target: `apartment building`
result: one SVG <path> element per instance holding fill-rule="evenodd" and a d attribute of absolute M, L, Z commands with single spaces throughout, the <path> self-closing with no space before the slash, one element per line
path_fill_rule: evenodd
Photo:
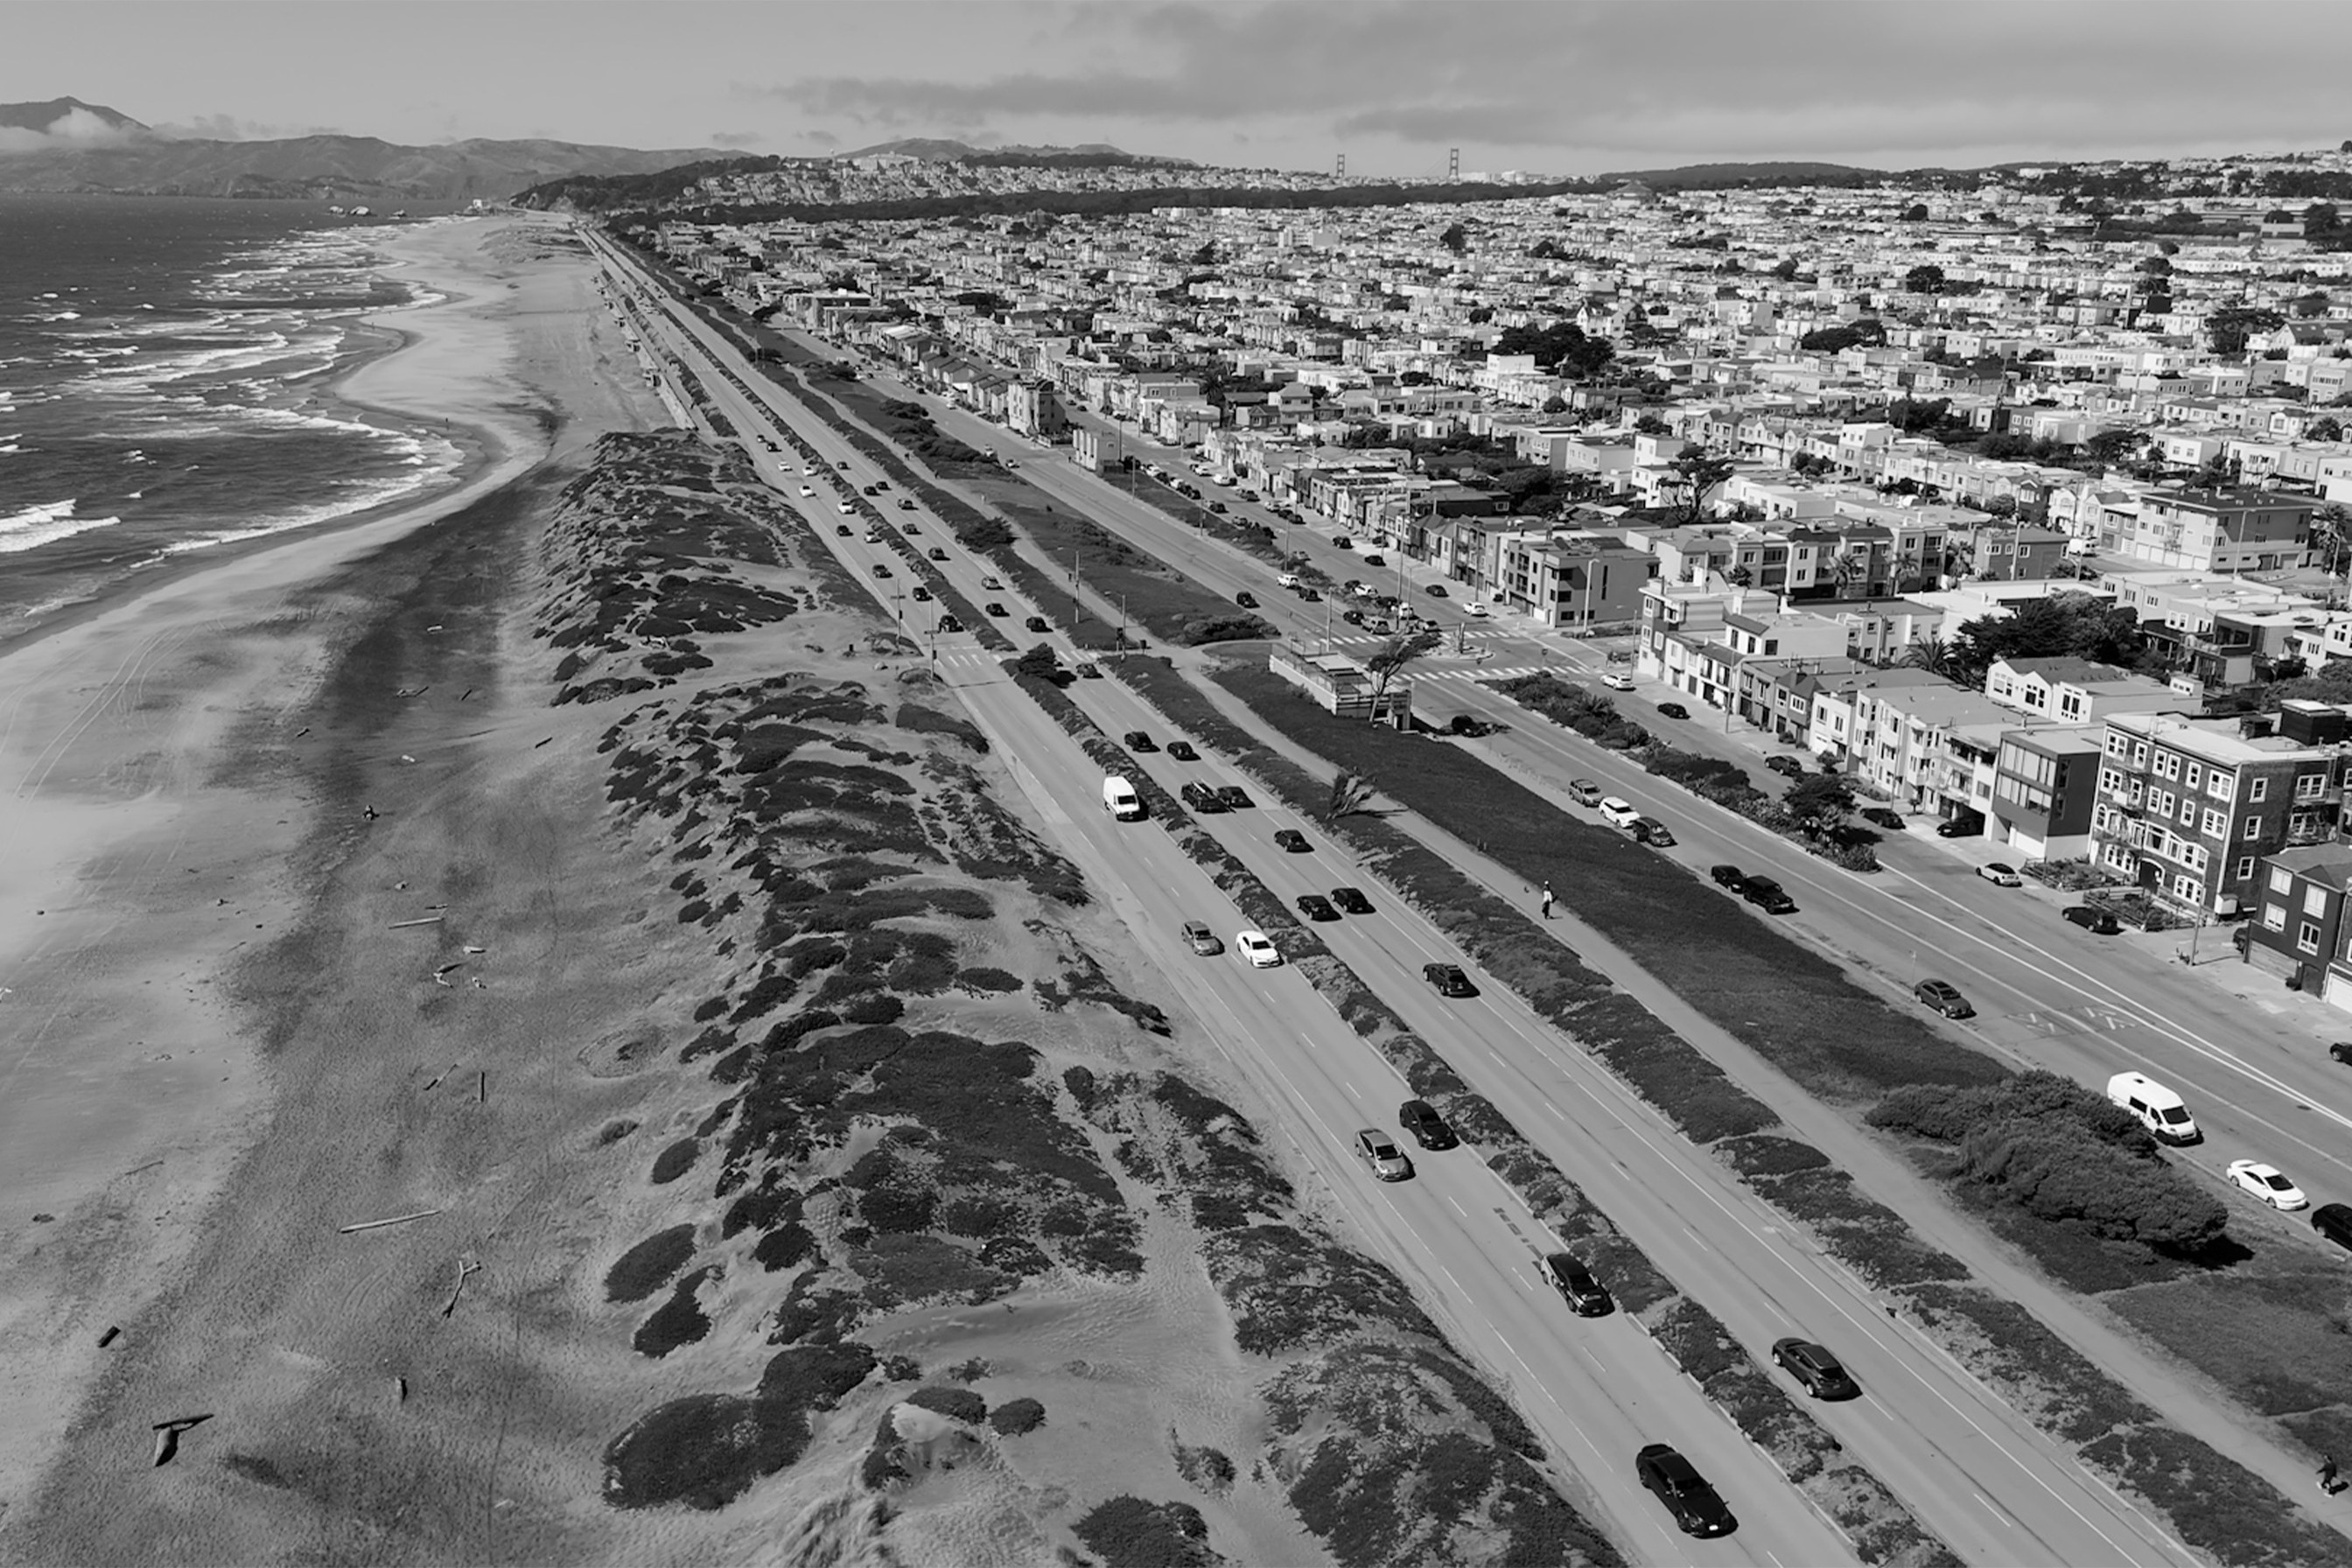
<path fill-rule="evenodd" d="M 2084 724 L 2119 711 L 2179 712 L 2193 710 L 2198 701 L 2167 683 L 2095 661 L 2072 657 L 1997 659 L 1987 673 L 1985 692 L 1993 701 L 2032 719 L 2064 724 Z"/>
<path fill-rule="evenodd" d="M 1644 586 L 1658 574 L 1658 560 L 1613 536 L 1511 531 L 1492 536 L 1495 557 L 1489 579 L 1495 600 L 1510 607 L 1539 616 L 1548 626 L 1580 629 L 1598 626 L 1622 626 L 1640 618 Z"/>
<path fill-rule="evenodd" d="M 2015 726 L 2015 717 L 1982 695 L 1938 681 L 1931 686 L 1880 685 L 1858 689 L 1853 697 L 1853 731 L 1846 751 L 1853 772 L 1881 794 L 1916 808 L 1935 809 L 1949 816 L 1963 804 L 1974 810 L 1990 793 L 1990 776 L 1977 772 L 1980 763 L 1988 768 L 1995 756 L 1999 733 Z M 1954 732 L 1970 726 L 1979 731 L 1976 744 L 1982 755 L 1969 758 L 1964 773 L 1956 770 L 1951 743 Z"/>
<path fill-rule="evenodd" d="M 2249 912 L 2254 917 L 2243 928 L 2240 952 L 2249 964 L 2290 980 L 2296 987 L 2344 1010 L 2352 1011 L 2352 931 L 2345 921 L 2348 891 L 2352 891 L 2352 845 L 2331 843 L 2277 851 L 2262 858 Z"/>
<path fill-rule="evenodd" d="M 2328 842 L 2339 820 L 2346 772 L 2352 767 L 2352 721 L 2342 707 L 2291 701 L 2282 708 L 2273 731 L 2267 719 L 2235 721 L 2192 721 L 2162 714 L 2116 713 L 2104 721 L 2098 795 L 2092 824 L 2093 853 L 2102 866 L 2130 877 L 2165 901 L 2199 917 L 2235 914 L 2252 895 L 2259 859 L 2278 850 Z"/>
<path fill-rule="evenodd" d="M 1987 837 L 2032 859 L 2068 859 L 2088 855 L 2103 749 L 2102 726 L 2095 724 L 2003 731 L 1999 738 L 1989 802 Z"/>
<path fill-rule="evenodd" d="M 2218 573 L 2261 572 L 2290 569 L 2307 563 L 2309 519 L 2321 503 L 2312 499 L 2267 490 L 2168 489 L 2144 491 L 2136 515 L 2119 523 L 2103 541 L 2108 549 L 2152 565 Z"/>

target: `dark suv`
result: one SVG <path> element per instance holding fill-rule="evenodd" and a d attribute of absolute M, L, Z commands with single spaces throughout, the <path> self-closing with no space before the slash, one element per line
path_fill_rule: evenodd
<path fill-rule="evenodd" d="M 1441 995 L 1458 997 L 1477 995 L 1476 989 L 1458 965 L 1443 963 L 1432 963 L 1423 964 L 1423 974 Z"/>
<path fill-rule="evenodd" d="M 1859 1397 L 1860 1387 L 1835 1356 L 1824 1347 L 1803 1340 L 1789 1337 L 1774 1343 L 1771 1352 L 1773 1362 L 1801 1384 L 1812 1397 L 1827 1400 L 1843 1400 Z"/>
<path fill-rule="evenodd" d="M 1202 815 L 1222 814 L 1229 809 L 1218 795 L 1214 788 L 1199 781 L 1189 781 L 1180 789 L 1180 796 L 1184 805 Z"/>
<path fill-rule="evenodd" d="M 1405 1101 L 1400 1108 L 1399 1118 L 1403 1128 L 1425 1150 L 1443 1150 L 1456 1147 L 1458 1140 L 1435 1109 L 1426 1101 L 1417 1099 Z"/>
<path fill-rule="evenodd" d="M 1578 1315 L 1591 1317 L 1605 1316 L 1613 1310 L 1613 1301 L 1607 1290 L 1577 1258 L 1565 1251 L 1547 1254 L 1542 1260 L 1542 1273 Z"/>
<path fill-rule="evenodd" d="M 1762 876 L 1747 879 L 1739 891 L 1743 898 L 1767 913 L 1775 915 L 1794 912 L 1796 906 L 1793 900 L 1776 880 Z"/>
<path fill-rule="evenodd" d="M 1634 1459 L 1640 1482 L 1665 1505 L 1685 1534 L 1702 1537 L 1727 1535 L 1738 1524 L 1725 1502 L 1688 1460 L 1668 1444 L 1652 1444 L 1640 1448 Z"/>
<path fill-rule="evenodd" d="M 2352 1205 L 2337 1203 L 2320 1205 L 2313 1210 L 2311 1219 L 2312 1227 L 2318 1235 L 2340 1247 L 2352 1250 Z"/>

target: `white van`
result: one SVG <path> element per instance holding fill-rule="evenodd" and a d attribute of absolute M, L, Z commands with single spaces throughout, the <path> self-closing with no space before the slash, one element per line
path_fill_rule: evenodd
<path fill-rule="evenodd" d="M 2116 1074 L 2108 1081 L 2106 1092 L 2111 1103 L 2130 1112 L 2158 1140 L 2179 1145 L 2201 1142 L 2201 1133 L 2178 1093 L 2135 1070 Z"/>
<path fill-rule="evenodd" d="M 1139 796 L 1129 781 L 1122 775 L 1108 775 L 1103 784 L 1104 808 L 1118 820 L 1138 820 L 1144 818 L 1145 811 Z"/>

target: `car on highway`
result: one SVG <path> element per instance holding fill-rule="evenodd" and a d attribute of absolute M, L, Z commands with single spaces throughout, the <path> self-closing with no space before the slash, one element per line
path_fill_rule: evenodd
<path fill-rule="evenodd" d="M 898 503 L 899 509 L 908 511 L 913 511 L 918 510 L 916 501 L 909 498 L 901 498 Z"/>
<path fill-rule="evenodd" d="M 1234 944 L 1235 951 L 1254 967 L 1272 967 L 1280 965 L 1283 962 L 1280 952 L 1262 932 L 1253 930 L 1245 930 L 1237 933 Z"/>
<path fill-rule="evenodd" d="M 1311 585 L 1303 585 L 1297 590 L 1298 597 L 1305 603 L 1321 602 L 1323 596 L 1319 591 Z"/>
<path fill-rule="evenodd" d="M 1587 779 L 1574 779 L 1567 786 L 1567 794 L 1578 804 L 1588 807 L 1598 805 L 1603 798 L 1603 788 L 1593 781 Z"/>
<path fill-rule="evenodd" d="M 1244 789 L 1237 785 L 1219 786 L 1216 792 L 1220 800 L 1231 810 L 1250 809 L 1255 804 Z"/>
<path fill-rule="evenodd" d="M 1214 788 L 1198 781 L 1191 781 L 1182 785 L 1179 792 L 1179 798 L 1186 805 L 1202 815 L 1223 814 L 1230 809 L 1218 796 Z"/>
<path fill-rule="evenodd" d="M 895 576 L 892 569 L 887 563 L 876 563 L 873 571 L 873 575 L 879 579 L 886 579 Z"/>
<path fill-rule="evenodd" d="M 1148 732 L 1138 730 L 1126 732 L 1122 737 L 1122 744 L 1132 752 L 1146 753 L 1156 752 L 1158 748 Z"/>
<path fill-rule="evenodd" d="M 984 591 L 1001 591 L 1004 588 L 1002 581 L 994 575 L 983 575 L 981 584 Z"/>
<path fill-rule="evenodd" d="M 1642 813 L 1628 801 L 1612 795 L 1602 798 L 1598 804 L 1598 812 L 1604 821 L 1614 826 L 1625 828 L 1641 816 Z"/>
<path fill-rule="evenodd" d="M 1797 907 L 1793 900 L 1777 881 L 1769 877 L 1748 878 L 1738 890 L 1744 900 L 1768 914 L 1776 915 L 1794 912 Z"/>
<path fill-rule="evenodd" d="M 1197 955 L 1211 956 L 1221 954 L 1224 945 L 1204 921 L 1185 921 L 1181 929 L 1181 936 L 1190 950 Z"/>
<path fill-rule="evenodd" d="M 2274 1208 L 2284 1212 L 2301 1209 L 2309 1204 L 2306 1195 L 2273 1166 L 2258 1161 L 2241 1159 L 2227 1166 L 2226 1176 L 2231 1183 Z"/>
<path fill-rule="evenodd" d="M 1653 816 L 1640 816 L 1625 826 L 1628 833 L 1638 842 L 1649 847 L 1661 848 L 1673 847 L 1676 842 L 1673 835 L 1664 823 Z"/>
<path fill-rule="evenodd" d="M 935 562 L 943 563 L 947 562 L 949 558 L 946 552 L 939 547 L 931 547 L 927 552 L 928 558 Z"/>
<path fill-rule="evenodd" d="M 1978 868 L 1976 875 L 1997 886 L 2007 888 L 2018 888 L 2022 886 L 2022 879 L 2013 868 L 2004 863 L 1990 863 Z"/>
<path fill-rule="evenodd" d="M 1864 821 L 1876 826 L 1894 831 L 1905 831 L 1907 826 L 1906 819 L 1895 811 L 1883 807 L 1868 807 L 1858 813 Z"/>
<path fill-rule="evenodd" d="M 1001 617 L 1009 616 L 1010 611 L 999 601 L 989 601 L 983 606 L 983 610 L 988 616 Z"/>
<path fill-rule="evenodd" d="M 1050 632 L 1051 628 L 1049 624 L 1043 616 L 1033 615 L 1025 618 L 1024 625 L 1025 628 L 1032 633 L 1044 634 Z"/>
<path fill-rule="evenodd" d="M 1213 500 L 1209 502 L 1207 510 L 1213 514 L 1219 515 L 1227 515 L 1229 509 L 1222 500 Z"/>
<path fill-rule="evenodd" d="M 853 537 L 853 530 L 846 524 L 838 524 L 835 529 L 836 536 L 845 538 Z"/>
<path fill-rule="evenodd" d="M 1747 876 L 1738 867 L 1729 864 L 1717 864 L 1709 868 L 1710 879 L 1719 887 L 1734 893 L 1743 892 L 1748 881 Z"/>
<path fill-rule="evenodd" d="M 1345 623 L 1355 626 L 1364 626 L 1365 618 L 1361 611 L 1352 608 L 1341 611 L 1340 619 Z"/>
<path fill-rule="evenodd" d="M 1353 551 L 1353 540 L 1346 534 L 1336 535 L 1332 542 L 1335 548 L 1344 551 Z"/>
<path fill-rule="evenodd" d="M 850 470 L 851 467 L 850 461 L 845 460 L 837 460 L 836 467 L 840 471 L 846 472 Z"/>
<path fill-rule="evenodd" d="M 910 597 L 918 602 L 929 602 L 931 598 L 931 595 L 927 586 L 917 583 L 910 590 Z"/>
<path fill-rule="evenodd" d="M 1376 1129 L 1365 1128 L 1356 1132 L 1353 1144 L 1354 1152 L 1377 1179 L 1384 1182 L 1409 1180 L 1412 1175 L 1412 1167 L 1409 1159 L 1388 1135 Z"/>
<path fill-rule="evenodd" d="M 1277 586 L 1287 589 L 1297 589 L 1301 584 L 1301 581 L 1297 574 L 1286 572 L 1277 574 L 1276 581 Z"/>
<path fill-rule="evenodd" d="M 1656 710 L 1661 717 L 1677 720 L 1686 720 L 1689 716 L 1688 709 L 1678 702 L 1667 701 L 1656 704 Z"/>
<path fill-rule="evenodd" d="M 2311 1222 L 2314 1230 L 2325 1238 L 2342 1247 L 2352 1249 L 2352 1205 L 2342 1204 L 2321 1205 L 2312 1212 Z"/>
<path fill-rule="evenodd" d="M 960 618 L 951 613 L 940 616 L 936 629 L 942 634 L 961 633 L 965 628 Z"/>
<path fill-rule="evenodd" d="M 1473 601 L 1465 606 L 1465 614 L 1474 618 L 1486 618 L 1490 613 L 1486 605 Z"/>
<path fill-rule="evenodd" d="M 1443 598 L 1449 596 L 1448 590 L 1443 583 L 1427 584 L 1424 588 L 1424 593 L 1431 596 Z"/>
<path fill-rule="evenodd" d="M 1947 838 L 1971 837 L 1980 836 L 1984 826 L 1984 817 L 1973 813 L 1964 813 L 1938 823 L 1935 830 L 1937 837 Z"/>
<path fill-rule="evenodd" d="M 1477 990 L 1459 966 L 1449 963 L 1427 963 L 1423 967 L 1423 977 L 1440 994 L 1452 997 L 1465 997 L 1477 995 Z"/>
<path fill-rule="evenodd" d="M 2095 934 L 2107 935 L 2119 934 L 2122 929 L 2120 921 L 2112 911 L 2087 905 L 2071 907 L 2062 911 L 2062 919 Z"/>
<path fill-rule="evenodd" d="M 1634 689 L 1634 682 L 1631 677 L 1621 672 L 1612 670 L 1605 673 L 1601 677 L 1601 684 L 1606 688 L 1613 690 L 1629 691 Z"/>
<path fill-rule="evenodd" d="M 1377 568 L 1384 566 L 1386 563 L 1383 555 L 1377 552 L 1365 553 L 1361 558 L 1364 564 L 1369 567 Z"/>
<path fill-rule="evenodd" d="M 1235 594 L 1235 603 L 1239 607 L 1249 609 L 1259 607 L 1259 603 L 1255 595 L 1245 589 Z"/>
<path fill-rule="evenodd" d="M 1660 1500 L 1685 1534 L 1699 1537 L 1716 1537 L 1732 1533 L 1738 1522 L 1724 1501 L 1691 1462 L 1668 1444 L 1655 1443 L 1643 1447 L 1635 1456 L 1635 1470 L 1643 1485 Z"/>
<path fill-rule="evenodd" d="M 1098 664 L 1089 661 L 1078 664 L 1075 668 L 1075 673 L 1079 679 L 1103 679 L 1103 673 Z"/>
<path fill-rule="evenodd" d="M 1402 1102 L 1399 1113 L 1401 1126 L 1426 1151 L 1440 1151 L 1458 1146 L 1459 1140 L 1436 1110 L 1424 1100 L 1413 1099 Z"/>
<path fill-rule="evenodd" d="M 2352 1066 L 2352 1041 L 2338 1041 L 2331 1044 L 2328 1047 L 2328 1053 L 2332 1059 L 2340 1064 Z"/>
<path fill-rule="evenodd" d="M 1541 1260 L 1541 1273 L 1578 1315 L 1591 1317 L 1606 1316 L 1613 1308 L 1613 1301 L 1607 1290 L 1580 1260 L 1566 1251 L 1549 1253 Z"/>
<path fill-rule="evenodd" d="M 1331 901 L 1349 915 L 1363 915 L 1374 912 L 1373 905 L 1360 889 L 1351 886 L 1345 886 L 1332 889 Z"/>
<path fill-rule="evenodd" d="M 1188 741 L 1179 739 L 1171 742 L 1165 749 L 1167 756 L 1174 760 L 1191 762 L 1199 760 L 1199 754 Z"/>
<path fill-rule="evenodd" d="M 837 511 L 843 514 L 852 514 L 855 510 L 854 504 L 845 499 L 837 502 Z"/>
<path fill-rule="evenodd" d="M 1958 1019 L 1974 1016 L 1974 1009 L 1958 990 L 1949 983 L 1937 979 L 1927 979 L 1916 984 L 1914 990 L 1915 998 L 1923 1005 L 1948 1018 Z"/>
<path fill-rule="evenodd" d="M 1275 834 L 1274 842 L 1279 847 L 1288 852 L 1297 853 L 1311 852 L 1311 845 L 1302 831 L 1295 828 L 1283 828 Z"/>
<path fill-rule="evenodd" d="M 803 485 L 798 488 L 800 496 L 804 499 L 814 497 L 814 491 L 813 486 Z"/>
<path fill-rule="evenodd" d="M 873 484 L 869 484 L 862 488 L 861 494 L 870 498 L 877 495 L 879 487 Z"/>
<path fill-rule="evenodd" d="M 1796 1379 L 1812 1397 L 1827 1400 L 1844 1400 L 1860 1396 L 1859 1386 L 1833 1353 L 1817 1343 L 1793 1337 L 1777 1341 L 1770 1350 L 1773 1363 Z"/>
<path fill-rule="evenodd" d="M 1295 902 L 1299 912 L 1311 921 L 1337 921 L 1339 917 L 1339 912 L 1324 895 L 1314 893 L 1304 893 L 1297 896 Z"/>

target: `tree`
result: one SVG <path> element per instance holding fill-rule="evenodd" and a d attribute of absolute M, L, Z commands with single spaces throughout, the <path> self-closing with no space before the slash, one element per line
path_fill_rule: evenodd
<path fill-rule="evenodd" d="M 2230 307 L 2216 311 L 2208 319 L 2207 329 L 2212 347 L 2217 353 L 2234 354 L 2243 352 L 2251 334 L 2273 331 L 2284 324 L 2284 317 L 2275 311 L 2255 308 Z"/>
<path fill-rule="evenodd" d="M 1016 675 L 1051 680 L 1060 673 L 1059 662 L 1050 645 L 1037 644 L 1025 650 L 1014 662 L 1013 667 Z"/>
<path fill-rule="evenodd" d="M 1668 434 L 1668 427 L 1663 419 L 1651 413 L 1643 413 L 1635 419 L 1633 428 L 1636 433 L 1654 436 Z"/>
<path fill-rule="evenodd" d="M 2304 215 L 2304 232 L 2307 238 L 2328 238 L 2339 233 L 2343 226 L 2339 210 L 2334 203 L 2320 202 L 2308 205 Z"/>
<path fill-rule="evenodd" d="M 2307 426 L 2305 434 L 2308 439 L 2320 442 L 2336 442 L 2343 439 L 2343 427 L 2341 422 L 2332 416 L 2323 416 Z"/>
<path fill-rule="evenodd" d="M 1364 660 L 1365 668 L 1371 679 L 1371 692 L 1376 699 L 1385 695 L 1396 676 L 1411 664 L 1424 657 L 1442 644 L 1443 632 L 1425 630 L 1416 633 L 1397 635 L 1387 639 L 1379 650 Z"/>
<path fill-rule="evenodd" d="M 1191 259 L 1192 265 L 1198 268 L 1203 268 L 1214 266 L 1217 260 L 1215 241 L 1212 240 L 1206 242 L 1192 253 Z"/>
<path fill-rule="evenodd" d="M 1786 282 L 1794 280 L 1797 275 L 1799 265 L 1795 258 L 1785 258 L 1770 269 L 1770 275 L 1780 280 Z"/>
<path fill-rule="evenodd" d="M 1733 474 L 1736 465 L 1730 460 L 1696 448 L 1675 458 L 1670 465 L 1679 487 L 1687 487 L 1683 503 L 1685 522 L 1694 524 L 1705 519 L 1707 496 Z"/>
<path fill-rule="evenodd" d="M 1910 223 L 1917 223 L 1927 221 L 1929 216 L 1929 210 L 1924 203 L 1915 203 L 1905 210 L 1901 216 L 1904 222 Z"/>
<path fill-rule="evenodd" d="M 1854 798 L 1851 783 L 1841 774 L 1821 773 L 1809 775 L 1793 784 L 1783 795 L 1781 803 L 1807 834 L 1817 836 L 1844 820 L 1853 806 Z"/>
<path fill-rule="evenodd" d="M 2145 258 L 2137 267 L 2139 272 L 2152 279 L 2170 278 L 2174 270 L 2173 264 L 2164 257 L 2160 255 Z"/>
<path fill-rule="evenodd" d="M 1906 291 L 1924 294 L 1937 294 L 1945 288 L 1946 275 L 1941 268 L 1933 264 L 1923 264 L 1911 268 L 1904 276 L 1904 286 Z"/>
<path fill-rule="evenodd" d="M 1461 222 L 1456 221 L 1447 227 L 1439 237 L 1441 244 L 1458 256 L 1467 250 L 1467 237 L 1465 228 Z"/>
<path fill-rule="evenodd" d="M 1333 823 L 1343 817 L 1366 812 L 1376 791 L 1370 782 L 1345 771 L 1334 774 L 1323 814 L 1325 824 Z"/>
<path fill-rule="evenodd" d="M 1932 634 L 1909 646 L 1906 650 L 1902 662 L 1906 667 L 1921 669 L 1948 678 L 1954 675 L 1956 668 L 1954 647 L 1946 639 Z"/>

